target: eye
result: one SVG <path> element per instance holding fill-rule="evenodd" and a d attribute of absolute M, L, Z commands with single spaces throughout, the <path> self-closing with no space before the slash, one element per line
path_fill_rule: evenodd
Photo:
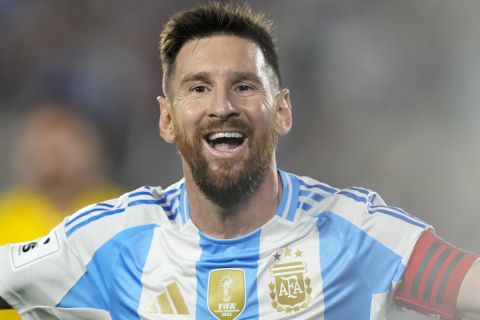
<path fill-rule="evenodd" d="M 240 85 L 236 88 L 240 91 L 247 91 L 252 89 L 252 87 L 244 84 Z"/>
<path fill-rule="evenodd" d="M 245 83 L 240 83 L 236 85 L 235 84 L 234 91 L 236 92 L 240 95 L 248 95 L 253 93 L 256 88 L 253 85 Z"/>
<path fill-rule="evenodd" d="M 208 91 L 208 90 L 207 86 L 203 85 L 196 85 L 190 88 L 191 93 L 192 92 L 197 93 L 204 93 Z"/>

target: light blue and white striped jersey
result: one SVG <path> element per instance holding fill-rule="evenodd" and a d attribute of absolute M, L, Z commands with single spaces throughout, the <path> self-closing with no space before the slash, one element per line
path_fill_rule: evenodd
<path fill-rule="evenodd" d="M 32 242 L 7 246 L 0 248 L 0 295 L 19 311 L 25 319 L 216 319 L 224 320 L 243 319 L 326 319 L 385 319 L 394 305 L 392 298 L 394 289 L 401 278 L 416 241 L 428 225 L 398 208 L 386 206 L 376 193 L 359 187 L 338 190 L 312 179 L 279 171 L 282 180 L 283 192 L 276 215 L 260 229 L 240 238 L 224 240 L 214 239 L 201 232 L 191 221 L 187 194 L 183 180 L 165 189 L 158 187 L 143 187 L 113 200 L 86 207 L 68 218 L 47 236 Z"/>

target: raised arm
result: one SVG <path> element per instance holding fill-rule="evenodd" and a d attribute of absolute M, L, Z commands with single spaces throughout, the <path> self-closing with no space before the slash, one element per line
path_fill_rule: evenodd
<path fill-rule="evenodd" d="M 468 271 L 460 288 L 457 301 L 457 309 L 460 314 L 464 315 L 468 319 L 480 319 L 480 260 L 477 260 Z"/>
<path fill-rule="evenodd" d="M 480 311 L 480 265 L 479 256 L 456 248 L 436 235 L 432 230 L 426 230 L 417 242 L 395 296 L 396 301 L 405 308 L 415 310 L 425 314 L 434 315 L 447 320 L 455 320 L 462 316 L 466 319 L 479 319 Z"/>

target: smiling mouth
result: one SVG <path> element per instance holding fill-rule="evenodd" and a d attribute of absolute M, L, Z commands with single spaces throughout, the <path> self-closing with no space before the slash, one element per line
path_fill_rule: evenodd
<path fill-rule="evenodd" d="M 205 136 L 204 138 L 209 145 L 214 149 L 218 151 L 228 151 L 236 149 L 244 143 L 246 138 L 245 134 L 238 132 L 215 132 L 217 133 L 212 133 Z"/>

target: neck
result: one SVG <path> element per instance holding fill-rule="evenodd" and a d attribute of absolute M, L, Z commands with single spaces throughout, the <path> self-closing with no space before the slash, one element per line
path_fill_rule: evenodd
<path fill-rule="evenodd" d="M 282 192 L 282 185 L 276 167 L 274 160 L 264 176 L 264 178 L 254 193 L 248 198 L 236 205 L 226 208 L 219 206 L 208 199 L 199 188 L 196 184 L 187 165 L 184 165 L 184 171 L 190 209 L 190 214 L 192 220 L 198 228 L 211 237 L 222 239 L 235 238 L 245 235 L 257 229 L 266 223 L 275 215 L 280 199 Z"/>

